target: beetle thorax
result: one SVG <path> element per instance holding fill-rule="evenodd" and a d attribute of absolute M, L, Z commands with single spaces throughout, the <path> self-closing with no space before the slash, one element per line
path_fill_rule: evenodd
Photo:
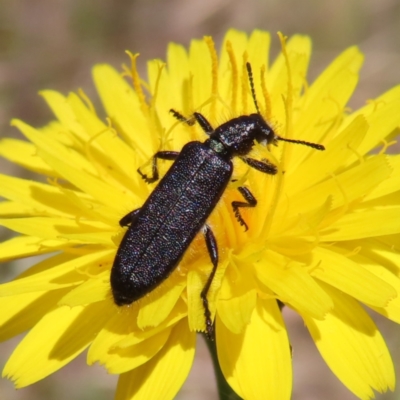
<path fill-rule="evenodd" d="M 211 135 L 210 139 L 220 142 L 231 156 L 238 155 L 245 155 L 250 152 L 254 144 L 254 140 L 264 143 L 271 143 L 274 139 L 274 132 L 259 114 L 253 114 L 249 115 L 245 115 L 231 120 L 219 126 Z"/>

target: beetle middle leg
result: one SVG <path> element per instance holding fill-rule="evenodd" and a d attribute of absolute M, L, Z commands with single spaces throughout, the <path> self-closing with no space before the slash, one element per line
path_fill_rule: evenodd
<path fill-rule="evenodd" d="M 261 172 L 273 175 L 275 175 L 278 171 L 276 166 L 267 160 L 260 161 L 249 157 L 240 157 L 241 160 L 251 167 Z"/>
<path fill-rule="evenodd" d="M 153 176 L 149 177 L 145 174 L 141 172 L 140 168 L 137 169 L 137 171 L 140 175 L 145 181 L 147 183 L 152 183 L 158 180 L 159 176 L 157 164 L 157 159 L 170 160 L 174 160 L 178 157 L 179 153 L 180 152 L 172 151 L 159 151 L 153 156 L 152 161 L 152 175 Z"/>
<path fill-rule="evenodd" d="M 236 218 L 240 224 L 240 225 L 245 227 L 245 231 L 249 230 L 248 229 L 248 226 L 244 220 L 243 219 L 240 213 L 239 208 L 246 207 L 254 207 L 258 204 L 256 199 L 250 191 L 250 190 L 244 187 L 238 187 L 239 192 L 240 192 L 246 201 L 247 202 L 234 201 L 231 203 Z"/>
<path fill-rule="evenodd" d="M 200 294 L 203 304 L 206 323 L 206 332 L 208 339 L 213 340 L 214 338 L 214 325 L 211 319 L 211 312 L 209 308 L 209 303 L 207 297 L 209 290 L 217 269 L 218 263 L 218 250 L 216 240 L 214 235 L 212 231 L 208 225 L 204 225 L 204 231 L 203 231 L 206 243 L 207 249 L 211 259 L 213 266 L 213 268 L 209 276 L 205 285 Z"/>

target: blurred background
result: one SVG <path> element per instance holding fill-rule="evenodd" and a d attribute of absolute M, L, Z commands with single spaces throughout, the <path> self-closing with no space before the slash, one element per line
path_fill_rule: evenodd
<path fill-rule="evenodd" d="M 17 131 L 9 126 L 10 119 L 16 116 L 34 126 L 44 125 L 53 116 L 36 92 L 42 89 L 54 89 L 65 93 L 83 88 L 96 104 L 96 96 L 91 78 L 91 67 L 96 63 L 109 63 L 118 68 L 129 60 L 123 51 L 127 49 L 141 54 L 138 62 L 140 71 L 144 73 L 146 60 L 153 58 L 164 58 L 167 45 L 171 40 L 188 46 L 190 39 L 212 34 L 218 46 L 226 30 L 231 27 L 250 32 L 256 28 L 269 30 L 273 37 L 272 50 L 273 56 L 279 52 L 278 30 L 289 36 L 295 33 L 309 34 L 313 40 L 313 52 L 309 75 L 309 83 L 335 57 L 348 46 L 358 44 L 366 57 L 359 86 L 350 104 L 354 108 L 400 82 L 400 2 L 396 0 L 302 0 L 120 0 L 114 1 L 72 0 L 0 0 L 0 137 L 18 137 Z M 16 391 L 10 382 L 0 378 L 0 400 L 67 400 L 113 400 L 116 377 L 108 375 L 101 367 L 86 367 L 84 354 L 59 372 L 28 388 Z M 300 318 L 286 310 L 285 315 L 293 348 L 294 370 L 293 400 L 355 399 L 332 374 L 321 359 Z M 199 337 L 199 347 L 195 364 L 188 380 L 176 399 L 217 399 L 212 367 L 204 344 Z M 387 341 L 400 375 L 400 326 L 375 316 L 377 323 Z M 0 345 L 0 370 L 20 338 L 16 339 Z M 10 174 L 27 174 L 0 158 L 0 172 Z M 377 395 L 378 399 L 400 399 L 400 389 L 394 394 Z M 2 266 L 0 281 L 6 281 L 11 271 Z M 1 230 L 0 240 L 4 240 L 9 233 Z"/>

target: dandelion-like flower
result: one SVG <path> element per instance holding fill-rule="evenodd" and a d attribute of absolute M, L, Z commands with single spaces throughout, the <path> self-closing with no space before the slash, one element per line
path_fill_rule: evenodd
<path fill-rule="evenodd" d="M 287 43 L 281 35 L 282 52 L 270 66 L 268 60 L 270 38 L 267 32 L 255 31 L 249 36 L 231 29 L 226 35 L 219 58 L 211 38 L 192 41 L 189 52 L 179 45 L 170 44 L 166 63 L 155 60 L 148 63 L 148 82 L 141 80 L 135 66 L 136 55 L 131 54 L 132 68 L 119 73 L 106 64 L 94 67 L 94 79 L 108 118 L 101 120 L 83 91 L 65 96 L 50 90 L 41 93 L 57 119 L 38 130 L 17 119 L 12 122 L 29 141 L 3 139 L 0 143 L 0 155 L 47 178 L 46 184 L 0 174 L 0 195 L 7 200 L 0 204 L 0 223 L 20 235 L 0 244 L 0 259 L 4 261 L 42 254 L 50 255 L 14 280 L 0 285 L 0 338 L 4 340 L 28 331 L 9 359 L 2 374 L 22 388 L 58 370 L 86 349 L 88 364 L 100 363 L 111 373 L 120 375 L 115 399 L 173 399 L 192 368 L 197 332 L 205 330 L 204 311 L 200 295 L 212 267 L 202 235 L 198 235 L 174 272 L 159 287 L 130 306 L 116 307 L 110 292 L 110 270 L 124 231 L 117 222 L 133 209 L 140 208 L 155 186 L 146 184 L 137 173 L 159 149 L 179 151 L 188 141 L 207 139 L 199 125 L 189 125 L 176 120 L 168 111 L 174 109 L 187 116 L 200 111 L 214 127 L 235 117 L 255 113 L 245 63 L 251 63 L 260 111 L 280 137 L 325 144 L 326 152 L 285 142 L 268 149 L 256 144 L 251 157 L 268 160 L 279 168 L 274 176 L 251 169 L 239 159 L 234 160 L 234 179 L 209 219 L 219 247 L 219 266 L 207 297 L 215 325 L 218 360 L 227 383 L 244 399 L 289 399 L 292 387 L 291 350 L 281 310 L 282 304 L 296 311 L 303 319 L 321 355 L 334 373 L 358 398 L 372 398 L 375 391 L 393 390 L 395 377 L 391 359 L 383 338 L 363 305 L 396 322 L 400 322 L 400 179 L 400 156 L 385 153 L 400 125 L 400 87 L 396 87 L 352 113 L 345 107 L 357 83 L 363 57 L 356 47 L 348 48 L 309 86 L 305 78 L 311 53 L 310 38 L 295 35 Z M 249 227 L 246 232 L 236 219 L 230 203 L 241 199 L 236 187 L 248 186 L 259 202 L 256 207 L 241 212 Z M 170 161 L 159 162 L 162 175 L 170 167 Z"/>

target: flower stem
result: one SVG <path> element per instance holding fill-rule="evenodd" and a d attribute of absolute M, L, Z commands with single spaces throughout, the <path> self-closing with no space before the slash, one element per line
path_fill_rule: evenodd
<path fill-rule="evenodd" d="M 206 343 L 212 359 L 214 367 L 214 370 L 217 382 L 217 386 L 220 400 L 241 400 L 241 397 L 238 396 L 229 385 L 224 376 L 220 367 L 218 360 L 216 346 L 216 342 L 208 339 L 204 334 L 203 336 Z"/>

